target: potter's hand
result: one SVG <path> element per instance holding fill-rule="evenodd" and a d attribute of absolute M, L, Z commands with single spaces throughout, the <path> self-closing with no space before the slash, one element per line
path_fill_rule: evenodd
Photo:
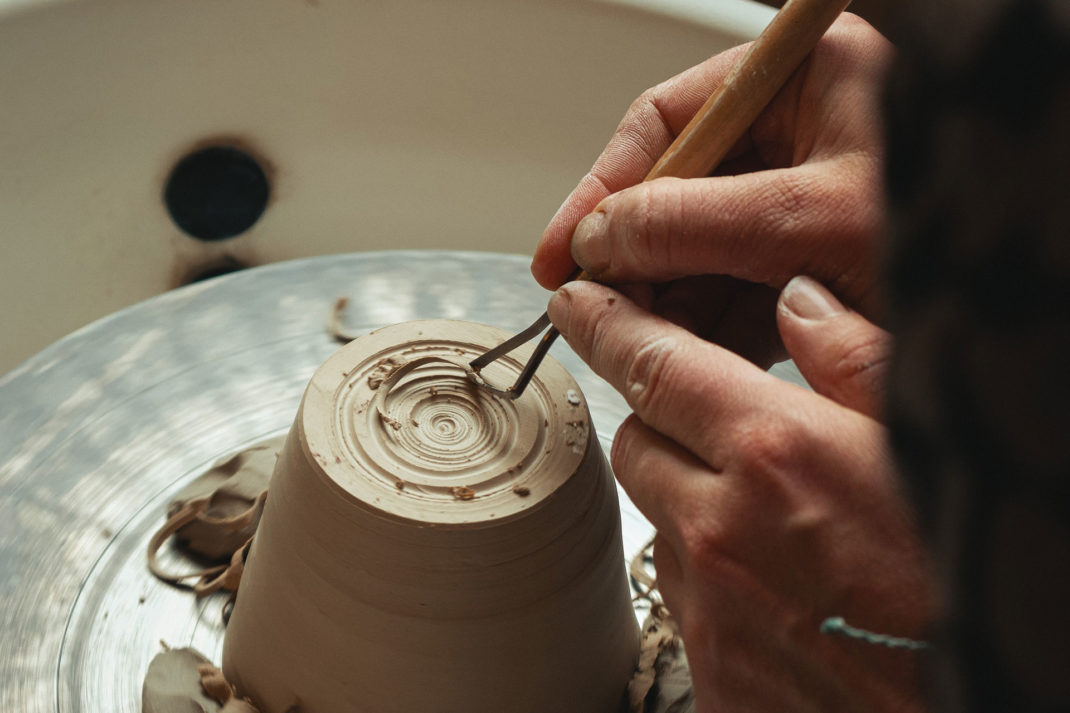
<path fill-rule="evenodd" d="M 644 176 L 746 48 L 731 49 L 645 92 L 632 105 L 601 156 L 552 219 L 535 252 L 531 270 L 541 285 L 554 290 L 579 264 L 598 281 L 614 284 L 635 283 L 658 286 L 632 295 L 645 307 L 766 367 L 783 354 L 771 318 L 777 292 L 795 274 L 813 274 L 853 307 L 873 319 L 879 316 L 873 288 L 875 245 L 881 222 L 880 176 L 881 166 L 878 96 L 883 71 L 891 52 L 890 44 L 861 19 L 847 14 L 839 19 L 734 149 L 720 171 L 739 175 L 686 180 L 666 179 L 640 184 Z"/>
<path fill-rule="evenodd" d="M 550 299 L 549 315 L 575 351 L 624 395 L 634 412 L 618 430 L 611 453 L 614 471 L 631 498 L 658 530 L 654 554 L 660 590 L 681 627 L 694 678 L 699 710 L 900 711 L 919 705 L 914 669 L 919 655 L 819 633 L 826 617 L 843 617 L 850 625 L 893 636 L 923 638 L 933 602 L 922 550 L 888 458 L 883 427 L 855 408 L 872 411 L 874 386 L 886 343 L 883 332 L 840 306 L 827 290 L 806 279 L 793 281 L 783 297 L 779 316 L 786 342 L 806 375 L 829 395 L 851 402 L 854 409 L 774 378 L 747 361 L 648 312 L 610 288 L 592 283 L 569 283 Z M 842 368 L 812 369 L 815 364 L 847 365 Z"/>

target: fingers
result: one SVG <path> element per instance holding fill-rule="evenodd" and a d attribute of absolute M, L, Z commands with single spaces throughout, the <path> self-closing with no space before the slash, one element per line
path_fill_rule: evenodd
<path fill-rule="evenodd" d="M 658 586 L 664 598 L 666 588 L 671 590 L 677 587 L 683 580 L 682 566 L 671 545 L 662 533 L 655 533 L 653 544 L 653 556 Z M 672 609 L 672 604 L 666 599 L 666 604 Z"/>
<path fill-rule="evenodd" d="M 849 408 L 879 419 L 883 412 L 884 379 L 891 347 L 891 338 L 889 334 L 843 306 L 830 291 L 812 278 L 801 276 L 793 278 L 782 291 L 777 310 L 778 327 L 785 346 L 804 377 L 814 390 Z"/>
<path fill-rule="evenodd" d="M 804 66 L 781 91 L 722 165 L 732 165 L 734 176 L 688 181 L 698 185 L 636 185 L 745 48 L 735 48 L 645 93 L 633 105 L 599 160 L 561 207 L 544 233 L 532 263 L 533 276 L 547 288 L 557 288 L 578 265 L 599 273 L 595 279 L 613 283 L 659 280 L 705 272 L 739 277 L 779 288 L 795 274 L 813 274 L 835 288 L 852 306 L 870 316 L 876 307 L 864 302 L 873 274 L 870 244 L 876 241 L 881 219 L 879 109 L 875 91 L 891 55 L 891 45 L 861 20 L 845 14 L 833 25 Z M 576 242 L 590 242 L 569 253 L 577 229 Z M 691 260 L 697 252 L 705 258 L 704 263 Z"/>
<path fill-rule="evenodd" d="M 546 229 L 536 249 L 531 268 L 536 280 L 547 289 L 557 289 L 576 268 L 569 252 L 569 243 L 577 223 L 605 197 L 624 188 L 641 182 L 655 162 L 701 106 L 748 46 L 744 45 L 726 51 L 648 90 L 633 102 L 590 172 L 584 177 L 558 210 Z"/>
<path fill-rule="evenodd" d="M 685 535 L 680 525 L 692 523 L 695 518 L 689 506 L 698 504 L 699 494 L 707 489 L 706 479 L 712 477 L 710 468 L 676 443 L 645 425 L 636 414 L 631 414 L 615 433 L 610 458 L 614 474 L 632 501 L 656 529 L 660 537 L 667 540 L 663 549 L 682 551 Z M 659 577 L 666 573 L 658 566 Z"/>
<path fill-rule="evenodd" d="M 882 219 L 877 162 L 865 156 L 850 156 L 831 161 L 741 175 L 688 180 L 661 179 L 624 189 L 607 198 L 577 226 L 571 242 L 572 258 L 597 281 L 609 283 L 661 282 L 685 276 L 704 274 L 725 275 L 780 289 L 795 274 L 813 274 L 841 289 L 849 301 L 863 301 L 872 282 L 875 260 L 871 239 Z"/>
<path fill-rule="evenodd" d="M 578 355 L 622 394 L 643 422 L 691 451 L 715 469 L 720 458 L 716 424 L 749 408 L 775 380 L 743 359 L 643 310 L 610 288 L 587 282 L 575 282 L 564 286 L 552 297 L 548 306 L 549 317 Z"/>

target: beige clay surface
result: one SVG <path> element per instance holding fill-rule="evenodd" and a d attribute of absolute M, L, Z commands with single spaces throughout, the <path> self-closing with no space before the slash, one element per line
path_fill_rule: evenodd
<path fill-rule="evenodd" d="M 228 679 L 267 713 L 282 713 L 299 704 L 301 712 L 542 711 L 616 712 L 636 661 L 638 635 L 625 574 L 616 490 L 579 387 L 559 363 L 548 357 L 521 398 L 510 402 L 479 389 L 466 379 L 462 365 L 510 335 L 501 330 L 471 323 L 437 320 L 396 325 L 362 336 L 333 355 L 314 374 L 275 470 L 265 511 L 250 554 L 224 644 L 223 666 Z M 490 364 L 482 375 L 493 383 L 512 383 L 526 353 Z"/>

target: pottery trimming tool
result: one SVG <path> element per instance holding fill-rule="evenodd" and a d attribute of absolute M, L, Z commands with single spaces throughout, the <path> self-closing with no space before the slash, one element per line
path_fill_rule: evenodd
<path fill-rule="evenodd" d="M 851 0 L 788 0 L 700 109 L 645 176 L 644 182 L 663 177 L 692 178 L 707 176 L 711 173 L 809 54 L 823 35 Z M 468 377 L 479 386 L 503 397 L 515 399 L 521 395 L 560 332 L 550 325 L 549 315 L 545 311 L 532 325 L 469 363 Z M 481 369 L 543 332 L 548 327 L 512 387 L 506 388 L 495 387 L 480 376 Z M 577 269 L 569 281 L 590 279 L 586 272 Z"/>

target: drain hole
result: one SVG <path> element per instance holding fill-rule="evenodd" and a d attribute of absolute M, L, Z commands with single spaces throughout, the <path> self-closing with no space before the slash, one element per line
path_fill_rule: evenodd
<path fill-rule="evenodd" d="M 270 192 L 266 174 L 257 161 L 244 151 L 228 146 L 213 146 L 195 151 L 177 163 L 167 181 L 164 193 L 165 203 L 172 219 L 184 232 L 196 238 L 207 241 L 221 240 L 238 235 L 250 228 L 261 216 L 266 207 Z"/>

